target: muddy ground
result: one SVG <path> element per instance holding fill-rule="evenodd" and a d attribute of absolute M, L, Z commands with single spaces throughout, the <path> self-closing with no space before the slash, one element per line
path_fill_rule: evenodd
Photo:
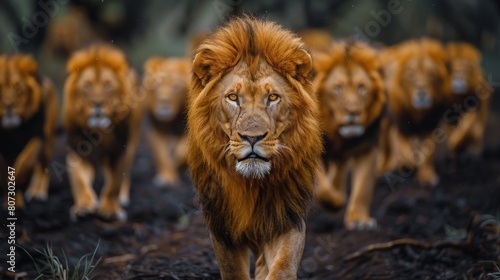
<path fill-rule="evenodd" d="M 300 279 L 494 279 L 500 265 L 500 217 L 488 220 L 485 215 L 500 215 L 500 174 L 500 134 L 495 127 L 499 122 L 495 114 L 489 124 L 487 149 L 481 160 L 471 161 L 466 160 L 454 165 L 445 160 L 438 161 L 438 171 L 441 175 L 441 183 L 434 189 L 418 186 L 411 177 L 391 188 L 383 178 L 378 181 L 371 211 L 380 224 L 376 231 L 347 231 L 342 224 L 342 211 L 334 212 L 325 210 L 315 204 L 312 208 L 307 223 L 307 240 L 299 275 Z M 69 217 L 69 208 L 73 203 L 67 178 L 63 168 L 65 135 L 58 136 L 58 147 L 51 169 L 50 195 L 47 202 L 32 201 L 24 211 L 18 211 L 17 235 L 19 247 L 16 251 L 16 271 L 19 279 L 34 279 L 40 272 L 48 274 L 47 266 L 39 262 L 43 258 L 38 251 L 51 246 L 58 257 L 64 259 L 63 250 L 71 267 L 86 253 L 92 253 L 98 244 L 97 255 L 101 261 L 97 268 L 96 279 L 216 279 L 220 277 L 210 241 L 194 199 L 194 193 L 186 172 L 183 185 L 173 188 L 156 188 L 151 182 L 154 172 L 150 152 L 143 138 L 133 167 L 131 203 L 128 209 L 129 220 L 125 223 L 109 223 L 92 216 L 73 223 Z M 16 274 L 8 273 L 5 260 L 7 251 L 7 229 L 2 224 L 0 251 L 0 279 L 14 279 Z M 100 175 L 96 183 L 98 189 L 103 182 Z M 2 221 L 6 221 L 6 212 L 1 210 Z"/>

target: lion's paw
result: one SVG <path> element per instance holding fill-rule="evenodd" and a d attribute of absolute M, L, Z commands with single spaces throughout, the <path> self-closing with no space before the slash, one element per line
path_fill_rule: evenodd
<path fill-rule="evenodd" d="M 72 221 L 76 222 L 78 219 L 78 217 L 82 217 L 91 214 L 95 213 L 98 207 L 98 203 L 97 200 L 89 200 L 87 203 L 78 205 L 73 205 L 70 210 L 70 217 Z"/>
<path fill-rule="evenodd" d="M 127 219 L 127 215 L 123 208 L 118 204 L 120 203 L 112 202 L 107 201 L 109 202 L 102 201 L 98 211 L 99 216 L 106 219 L 111 220 L 126 221 Z"/>
<path fill-rule="evenodd" d="M 375 218 L 371 218 L 365 219 L 354 220 L 354 219 L 345 221 L 345 227 L 349 230 L 373 230 L 377 229 L 377 222 Z"/>

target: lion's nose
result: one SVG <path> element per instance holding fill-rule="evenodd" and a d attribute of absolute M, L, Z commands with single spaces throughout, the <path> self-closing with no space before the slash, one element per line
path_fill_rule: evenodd
<path fill-rule="evenodd" d="M 243 141 L 247 141 L 252 147 L 258 142 L 266 137 L 268 133 L 267 132 L 264 134 L 255 136 L 243 135 L 239 133 L 238 133 L 241 138 Z"/>

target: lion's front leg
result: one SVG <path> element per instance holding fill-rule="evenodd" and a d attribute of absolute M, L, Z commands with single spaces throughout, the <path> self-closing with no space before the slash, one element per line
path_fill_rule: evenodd
<path fill-rule="evenodd" d="M 317 188 L 316 195 L 319 201 L 324 204 L 328 207 L 337 208 L 343 207 L 345 203 L 346 199 L 346 193 L 345 189 L 346 183 L 346 172 L 344 164 L 330 161 L 327 167 L 328 170 L 326 175 L 324 169 L 319 169 L 317 174 L 318 184 Z"/>
<path fill-rule="evenodd" d="M 98 203 L 96 195 L 92 185 L 95 174 L 94 167 L 87 161 L 82 158 L 75 152 L 72 151 L 67 154 L 66 161 L 68 168 L 68 176 L 74 201 L 74 205 L 71 207 L 70 214 L 71 218 L 75 221 L 78 216 L 83 216 L 90 213 L 94 213 L 97 208 Z"/>
<path fill-rule="evenodd" d="M 211 234 L 210 236 L 213 244 L 214 250 L 221 274 L 222 280 L 241 279 L 250 279 L 249 268 L 249 249 L 245 246 L 228 248 L 228 247 L 221 243 Z"/>
<path fill-rule="evenodd" d="M 13 166 L 16 171 L 16 175 L 17 183 L 22 184 L 29 180 L 37 162 L 39 160 L 40 154 L 42 150 L 42 142 L 40 138 L 36 137 L 31 139 L 26 145 L 22 151 L 17 157 Z"/>
<path fill-rule="evenodd" d="M 41 165 L 43 164 L 37 164 L 33 173 L 32 180 L 31 178 L 30 184 L 25 194 L 26 199 L 29 201 L 33 198 L 44 201 L 47 200 L 48 194 L 49 181 L 49 177 L 48 170 Z"/>
<path fill-rule="evenodd" d="M 370 208 L 372 201 L 373 193 L 375 185 L 375 181 L 377 176 L 376 171 L 376 159 L 377 151 L 374 149 L 368 153 L 368 154 L 355 159 L 352 172 L 352 189 L 344 221 L 346 228 L 351 229 L 375 229 L 377 225 L 376 220 L 370 216 Z"/>
<path fill-rule="evenodd" d="M 175 137 L 170 135 L 165 135 L 159 132 L 152 128 L 149 133 L 149 137 L 150 145 L 152 150 L 156 168 L 156 174 L 154 178 L 154 184 L 157 186 L 176 186 L 179 182 L 179 178 L 177 170 L 177 164 L 175 161 L 173 149 L 175 149 L 176 144 Z"/>
<path fill-rule="evenodd" d="M 98 212 L 102 217 L 110 219 L 116 219 L 122 221 L 128 220 L 126 213 L 120 205 L 119 197 L 124 175 L 125 167 L 125 158 L 121 157 L 113 161 L 107 161 L 103 164 L 104 176 L 105 184 L 102 190 L 100 198 L 100 204 Z"/>
<path fill-rule="evenodd" d="M 297 274 L 305 243 L 305 222 L 303 221 L 300 229 L 295 228 L 286 233 L 274 240 L 269 244 L 264 245 L 263 251 L 269 272 L 266 279 L 270 280 L 285 279 L 297 279 Z"/>

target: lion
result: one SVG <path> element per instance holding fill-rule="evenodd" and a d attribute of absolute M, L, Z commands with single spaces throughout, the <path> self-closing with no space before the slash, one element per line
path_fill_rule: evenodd
<path fill-rule="evenodd" d="M 388 98 L 389 117 L 390 121 L 385 127 L 384 152 L 378 168 L 384 171 L 407 170 L 404 168 L 416 169 L 416 179 L 423 185 L 437 186 L 439 179 L 435 169 L 434 161 L 436 146 L 444 136 L 439 127 L 443 118 L 445 105 L 450 96 L 449 81 L 449 75 L 447 69 L 447 56 L 441 43 L 431 39 L 424 38 L 417 40 L 409 40 L 387 50 L 382 53 L 381 61 L 383 62 Z M 403 176 L 409 176 L 408 172 L 404 171 Z M 397 180 L 401 180 L 400 175 Z"/>
<path fill-rule="evenodd" d="M 319 171 L 318 175 L 317 196 L 320 202 L 328 206 L 339 207 L 344 205 L 346 200 L 346 177 L 349 170 L 352 175 L 352 189 L 344 220 L 347 229 L 374 229 L 378 223 L 369 214 L 373 191 L 377 176 L 376 169 L 376 161 L 379 151 L 379 138 L 381 127 L 381 122 L 385 115 L 386 99 L 376 51 L 365 43 L 357 42 L 339 42 L 331 45 L 328 51 L 321 55 L 315 56 L 314 68 L 316 73 L 315 85 L 320 103 L 325 150 L 323 156 L 324 168 Z"/>
<path fill-rule="evenodd" d="M 466 151 L 472 155 L 476 156 L 482 153 L 484 133 L 490 104 L 492 89 L 485 77 L 480 65 L 481 61 L 481 52 L 471 44 L 454 42 L 446 44 L 446 49 L 449 59 L 451 78 L 451 90 L 453 94 L 448 105 L 448 109 L 445 113 L 445 124 L 447 125 L 449 136 L 447 145 L 454 158 L 459 151 Z"/>
<path fill-rule="evenodd" d="M 68 135 L 67 140 L 69 148 L 66 160 L 68 168 L 68 172 L 74 203 L 70 211 L 71 217 L 75 219 L 80 216 L 96 212 L 102 217 L 110 219 L 126 220 L 126 214 L 120 205 L 127 205 L 129 200 L 130 172 L 137 145 L 142 112 L 141 96 L 137 95 L 137 80 L 135 72 L 127 63 L 124 53 L 114 46 L 105 44 L 95 44 L 74 53 L 67 63 L 68 76 L 64 86 L 63 123 Z M 102 168 L 105 180 L 105 184 L 98 200 L 92 186 L 97 168 Z"/>
<path fill-rule="evenodd" d="M 299 38 L 276 23 L 258 20 L 245 16 L 232 20 L 205 40 L 197 50 L 193 63 L 193 72 L 188 100 L 188 165 L 197 191 L 205 222 L 209 229 L 213 246 L 223 279 L 249 279 L 249 249 L 254 253 L 256 260 L 255 279 L 296 279 L 305 240 L 305 217 L 313 197 L 313 187 L 322 148 L 318 109 L 311 78 L 312 58 Z"/>
<path fill-rule="evenodd" d="M 313 55 L 316 52 L 327 52 L 333 40 L 332 36 L 327 30 L 319 29 L 304 29 L 298 34 L 304 44 L 308 47 L 310 51 L 313 51 Z"/>
<path fill-rule="evenodd" d="M 184 164 L 187 154 L 187 139 L 185 125 L 185 121 L 186 117 L 185 113 L 186 103 L 191 67 L 191 61 L 185 58 L 171 58 L 153 57 L 146 61 L 144 66 L 145 74 L 143 81 L 143 87 L 147 92 L 147 113 L 150 123 L 148 134 L 149 141 L 156 167 L 157 173 L 153 181 L 157 186 L 174 186 L 180 183 L 178 168 Z"/>
<path fill-rule="evenodd" d="M 10 56 L 4 55 L 0 56 L 0 117 L 1 121 L 0 128 L 0 167 L 3 173 L 0 178 L 0 183 L 5 186 L 4 193 L 11 197 L 15 197 L 16 206 L 20 208 L 24 206 L 24 201 L 21 191 L 27 187 L 25 194 L 26 200 L 34 199 L 46 200 L 48 196 L 49 181 L 48 164 L 52 156 L 54 138 L 58 115 L 58 101 L 55 89 L 51 82 L 48 78 L 39 76 L 38 65 L 31 55 L 25 54 L 16 54 Z M 10 186 L 15 187 L 16 193 L 10 190 Z"/>

